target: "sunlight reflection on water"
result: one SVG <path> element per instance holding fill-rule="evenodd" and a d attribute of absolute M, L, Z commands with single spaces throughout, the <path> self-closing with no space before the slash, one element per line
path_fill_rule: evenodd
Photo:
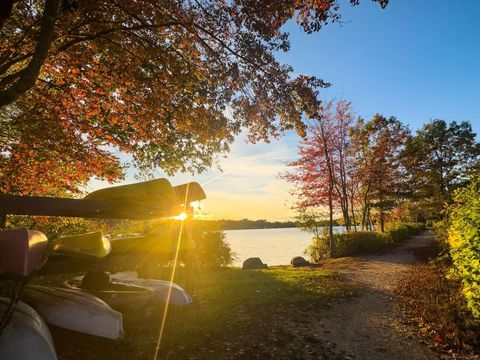
<path fill-rule="evenodd" d="M 232 265 L 237 266 L 241 266 L 243 261 L 250 257 L 259 257 L 265 263 L 269 265 L 280 265 L 289 264 L 291 259 L 295 256 L 304 256 L 304 250 L 312 243 L 312 234 L 295 228 L 283 228 L 281 229 L 259 229 L 237 230 L 229 230 L 225 231 L 227 241 L 230 245 L 233 252 L 237 254 L 237 258 Z M 345 227 L 338 226 L 333 228 L 335 232 L 345 232 Z"/>

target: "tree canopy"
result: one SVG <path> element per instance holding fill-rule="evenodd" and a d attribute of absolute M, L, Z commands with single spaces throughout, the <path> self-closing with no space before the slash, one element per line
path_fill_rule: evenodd
<path fill-rule="evenodd" d="M 476 141 L 476 136 L 469 122 L 459 122 L 454 121 L 449 124 L 445 121 L 436 119 L 429 122 L 416 132 L 415 136 L 411 137 L 403 154 L 403 162 L 411 175 L 410 179 L 412 196 L 429 215 L 438 216 L 444 205 L 451 202 L 454 190 L 467 184 L 471 175 L 480 171 L 480 143 Z"/>
<path fill-rule="evenodd" d="M 176 171 L 200 171 L 210 166 L 216 154 L 227 151 L 235 134 L 246 127 L 251 141 L 267 140 L 288 129 L 296 129 L 299 134 L 304 135 L 302 116 L 313 116 L 319 108 L 318 89 L 329 85 L 320 79 L 306 75 L 292 76 L 292 67 L 278 63 L 274 53 L 289 50 L 289 36 L 281 27 L 292 17 L 307 33 L 318 31 L 323 25 L 340 20 L 340 4 L 335 0 L 307 1 L 294 0 L 276 1 L 237 0 L 228 2 L 209 0 L 180 1 L 130 0 L 8 0 L 3 2 L 0 20 L 0 164 L 2 168 L 1 191 L 23 193 L 48 191 L 35 183 L 74 190 L 93 175 L 111 180 L 122 176 L 122 166 L 114 151 L 129 152 L 137 166 L 144 170 L 159 167 L 171 174 Z M 388 0 L 373 0 L 384 7 Z M 359 0 L 350 0 L 351 5 L 357 5 Z"/>
<path fill-rule="evenodd" d="M 292 183 L 297 200 L 295 207 L 303 218 L 316 217 L 319 209 L 328 208 L 331 226 L 334 214 L 341 214 L 347 230 L 356 229 L 355 224 L 359 224 L 361 229 L 373 229 L 373 224 L 378 223 L 383 233 L 386 222 L 412 221 L 441 218 L 443 210 L 452 203 L 455 190 L 464 187 L 480 170 L 480 145 L 470 123 L 453 121 L 448 123 L 443 120 L 434 120 L 427 123 L 414 134 L 396 118 L 375 114 L 369 122 L 360 118 L 353 124 L 354 114 L 350 103 L 340 100 L 335 104 L 331 102 L 324 104 L 319 118 L 311 122 L 305 140 L 298 146 L 298 159 L 287 163 L 293 170 L 282 177 Z"/>

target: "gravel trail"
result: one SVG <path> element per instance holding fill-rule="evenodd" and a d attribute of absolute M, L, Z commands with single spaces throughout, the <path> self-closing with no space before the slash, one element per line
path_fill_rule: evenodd
<path fill-rule="evenodd" d="M 322 334 L 322 338 L 329 343 L 341 354 L 347 359 L 387 359 L 391 360 L 400 359 L 414 360 L 419 359 L 434 359 L 438 356 L 418 339 L 409 333 L 408 326 L 403 324 L 393 291 L 399 279 L 403 277 L 410 269 L 412 265 L 419 262 L 415 255 L 415 251 L 429 246 L 432 240 L 431 231 L 408 240 L 392 249 L 388 249 L 380 254 L 345 260 L 333 261 L 327 265 L 338 271 L 349 279 L 357 283 L 361 288 L 359 296 L 354 297 L 349 300 L 335 305 L 326 311 L 322 311 L 317 321 L 316 330 Z"/>

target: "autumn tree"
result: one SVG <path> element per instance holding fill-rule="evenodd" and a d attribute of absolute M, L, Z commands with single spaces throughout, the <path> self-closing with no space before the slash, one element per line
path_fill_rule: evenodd
<path fill-rule="evenodd" d="M 351 131 L 352 135 L 352 146 L 356 154 L 357 162 L 356 175 L 361 182 L 359 193 L 363 204 L 361 223 L 362 228 L 372 229 L 371 209 L 378 210 L 381 231 L 383 232 L 387 213 L 401 200 L 407 197 L 408 191 L 406 184 L 406 172 L 400 161 L 400 155 L 409 137 L 409 130 L 394 117 L 387 118 L 377 113 L 370 121 L 365 122 L 363 119 L 359 119 Z"/>
<path fill-rule="evenodd" d="M 334 182 L 342 213 L 345 225 L 348 231 L 352 227 L 356 228 L 356 219 L 355 212 L 356 196 L 359 182 L 355 175 L 356 161 L 352 147 L 350 131 L 356 115 L 353 111 L 351 103 L 344 100 L 338 100 L 335 105 L 334 116 L 333 120 L 334 124 L 332 136 L 334 151 L 334 159 L 335 177 Z"/>
<path fill-rule="evenodd" d="M 433 120 L 422 127 L 408 142 L 403 154 L 403 163 L 410 173 L 410 183 L 414 201 L 430 216 L 439 217 L 443 207 L 451 202 L 454 190 L 467 184 L 471 175 L 480 170 L 480 144 L 476 139 L 476 135 L 472 130 L 471 124 L 467 122 L 458 123 L 454 121 L 449 124 L 443 120 Z"/>
<path fill-rule="evenodd" d="M 317 118 L 310 120 L 307 129 L 307 136 L 298 147 L 299 158 L 286 164 L 294 169 L 282 176 L 296 187 L 294 192 L 298 199 L 295 208 L 302 213 L 311 213 L 312 209 L 324 207 L 328 208 L 329 227 L 330 256 L 334 257 L 333 216 L 335 211 L 340 210 L 348 231 L 352 226 L 349 209 L 351 207 L 354 213 L 351 190 L 355 187 L 350 184 L 354 180 L 350 173 L 351 167 L 349 163 L 349 137 L 350 127 L 354 117 L 350 103 L 343 100 L 336 102 L 331 101 L 324 105 Z"/>
<path fill-rule="evenodd" d="M 340 20 L 339 3 L 331 0 L 311 1 L 239 0 L 228 2 L 208 0 L 181 1 L 129 0 L 4 0 L 1 5 L 0 28 L 0 78 L 1 192 L 38 193 L 68 186 L 74 191 L 92 175 L 111 180 L 122 176 L 121 162 L 116 153 L 124 152 L 130 155 L 134 164 L 146 171 L 158 166 L 170 174 L 176 171 L 200 171 L 210 166 L 216 154 L 227 151 L 235 135 L 243 128 L 248 129 L 251 141 L 266 140 L 289 128 L 304 134 L 303 116 L 313 116 L 318 108 L 317 89 L 328 85 L 321 80 L 307 75 L 293 76 L 291 67 L 279 63 L 274 56 L 275 52 L 289 50 L 288 34 L 281 27 L 293 17 L 307 33 L 318 31 L 325 24 Z M 35 186 L 36 182 L 53 185 L 50 190 Z M 374 0 L 384 7 L 388 0 Z M 359 0 L 349 0 L 355 6 Z"/>

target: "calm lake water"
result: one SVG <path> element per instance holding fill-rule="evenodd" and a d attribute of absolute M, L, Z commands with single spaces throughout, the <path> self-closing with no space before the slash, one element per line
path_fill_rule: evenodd
<path fill-rule="evenodd" d="M 237 266 L 241 266 L 244 260 L 250 257 L 259 257 L 265 263 L 269 265 L 282 265 L 289 264 L 291 259 L 295 256 L 305 256 L 304 251 L 312 242 L 312 234 L 295 228 L 283 228 L 279 229 L 259 229 L 237 230 L 226 230 L 226 240 L 229 244 L 233 252 L 237 254 L 237 258 L 232 265 Z M 335 232 L 345 232 L 345 227 L 338 226 L 333 228 Z"/>

